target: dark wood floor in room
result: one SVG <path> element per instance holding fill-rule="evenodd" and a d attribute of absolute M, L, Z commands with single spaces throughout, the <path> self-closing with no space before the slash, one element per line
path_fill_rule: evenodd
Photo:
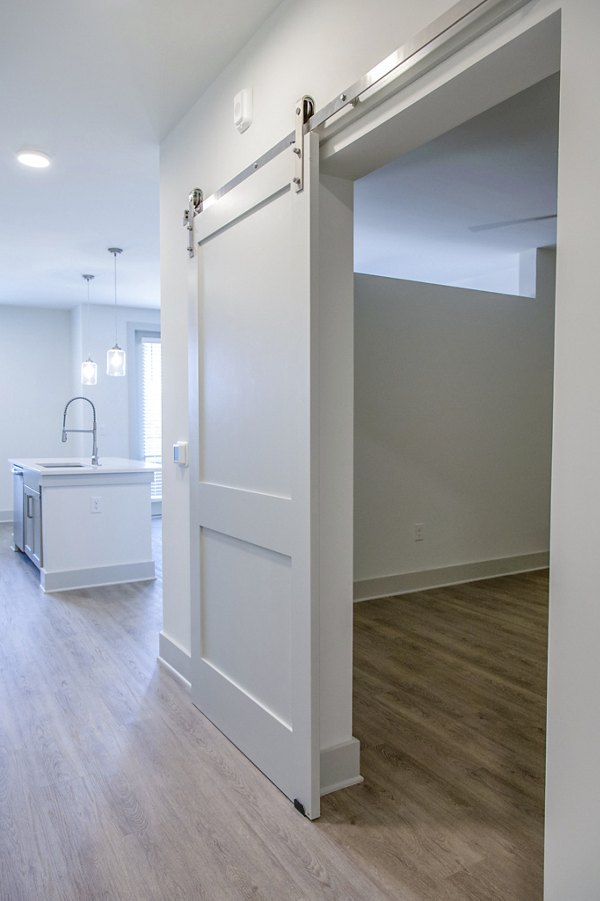
<path fill-rule="evenodd" d="M 542 574 L 510 577 L 356 606 L 355 652 L 356 672 L 355 733 L 362 743 L 365 783 L 323 799 L 322 819 L 311 824 L 195 710 L 184 687 L 156 663 L 161 582 L 43 595 L 33 566 L 10 550 L 10 526 L 1 525 L 0 534 L 0 898 L 4 901 L 60 901 L 202 899 L 400 899 L 404 901 L 538 901 L 541 891 L 547 578 Z"/>
<path fill-rule="evenodd" d="M 354 732 L 361 742 L 361 767 L 366 783 L 359 788 L 326 798 L 322 828 L 330 835 L 336 823 L 338 837 L 390 880 L 390 897 L 454 901 L 538 901 L 542 896 L 548 579 L 547 571 L 477 582 L 355 605 L 354 652 Z"/>

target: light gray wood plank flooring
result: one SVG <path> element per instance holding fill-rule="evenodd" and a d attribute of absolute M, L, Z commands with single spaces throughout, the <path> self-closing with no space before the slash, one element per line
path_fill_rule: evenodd
<path fill-rule="evenodd" d="M 358 605 L 355 609 L 355 733 L 362 741 L 364 784 L 323 799 L 322 819 L 311 824 L 194 708 L 184 687 L 156 662 L 161 624 L 161 581 L 43 595 L 33 565 L 10 549 L 10 525 L 0 525 L 0 898 L 4 901 L 107 899 L 359 899 L 533 901 L 541 897 L 541 873 L 545 684 L 546 576 L 542 574 L 506 578 Z"/>

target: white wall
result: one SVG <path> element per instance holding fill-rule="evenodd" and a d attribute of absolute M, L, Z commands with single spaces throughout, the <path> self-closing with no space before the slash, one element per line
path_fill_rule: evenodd
<path fill-rule="evenodd" d="M 0 337 L 1 353 L 0 376 L 0 521 L 12 519 L 12 483 L 7 460 L 12 457 L 57 456 L 63 453 L 61 441 L 62 410 L 71 390 L 71 326 L 70 311 L 0 305 Z"/>
<path fill-rule="evenodd" d="M 548 551 L 549 541 L 554 312 L 554 251 L 539 251 L 537 300 L 366 275 L 355 275 L 355 581 Z M 414 524 L 425 524 L 425 541 L 414 541 Z"/>
<path fill-rule="evenodd" d="M 551 537 L 552 570 L 550 648 L 547 842 L 547 901 L 591 901 L 600 895 L 600 857 L 597 853 L 597 837 L 600 832 L 600 779 L 597 772 L 600 725 L 596 688 L 600 681 L 598 569 L 600 482 L 598 459 L 600 416 L 598 411 L 600 308 L 597 297 L 600 278 L 597 243 L 599 197 L 600 111 L 596 96 L 600 73 L 597 38 L 600 33 L 600 4 L 593 0 L 539 0 L 534 5 L 540 16 L 545 9 L 562 8 L 563 31 L 560 122 L 554 444 Z M 187 263 L 181 217 L 189 190 L 198 185 L 210 194 L 291 130 L 293 103 L 302 93 L 313 93 L 319 108 L 452 4 L 446 0 L 423 0 L 419 5 L 405 0 L 291 0 L 283 5 L 167 138 L 161 149 L 161 254 L 165 403 L 164 436 L 165 446 L 188 435 L 187 394 Z M 182 523 L 189 523 L 188 476 L 172 467 L 165 471 L 165 629 L 186 653 L 190 648 L 189 549 L 180 539 Z M 232 95 L 245 85 L 254 89 L 255 123 L 243 136 L 238 135 L 231 124 Z"/>
<path fill-rule="evenodd" d="M 82 351 L 82 309 L 64 310 L 0 305 L 0 336 L 3 352 L 0 379 L 0 465 L 0 520 L 12 518 L 12 485 L 6 460 L 10 457 L 91 455 L 91 435 L 69 435 L 66 445 L 61 442 L 62 413 L 67 399 L 78 394 L 89 397 L 97 407 L 99 456 L 130 457 L 129 419 L 132 371 L 124 378 L 111 378 L 106 375 L 106 351 L 114 342 L 114 311 L 110 306 L 91 305 L 84 317 L 84 339 Z M 128 366 L 133 367 L 133 351 L 128 345 L 128 327 L 130 323 L 159 325 L 159 310 L 136 308 L 118 308 L 118 343 L 128 351 Z M 98 365 L 98 385 L 85 387 L 80 384 L 80 367 L 83 353 L 86 357 L 89 351 Z M 79 402 L 70 408 L 68 425 L 72 427 L 88 427 L 90 421 L 89 406 Z"/>

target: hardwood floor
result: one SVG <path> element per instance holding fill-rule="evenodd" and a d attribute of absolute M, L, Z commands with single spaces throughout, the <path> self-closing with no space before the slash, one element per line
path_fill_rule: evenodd
<path fill-rule="evenodd" d="M 161 613 L 160 582 L 43 595 L 33 565 L 10 549 L 10 526 L 0 525 L 0 894 L 1 901 L 67 901 L 179 899 L 400 899 L 404 901 L 536 901 L 541 895 L 545 689 L 546 575 L 509 577 L 355 606 L 355 734 L 362 740 L 364 784 L 324 798 L 322 819 L 311 824 L 193 707 L 183 686 L 156 662 Z"/>
<path fill-rule="evenodd" d="M 542 895 L 548 575 L 542 572 L 472 583 L 355 605 L 354 654 L 355 684 L 354 733 L 361 741 L 361 768 L 366 785 L 327 798 L 321 826 L 329 835 L 335 822 L 339 839 L 390 881 L 390 897 L 455 901 L 537 901 Z"/>

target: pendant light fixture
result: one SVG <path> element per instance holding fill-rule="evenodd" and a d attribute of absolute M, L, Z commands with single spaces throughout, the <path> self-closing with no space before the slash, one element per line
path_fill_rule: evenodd
<path fill-rule="evenodd" d="M 97 364 L 91 358 L 89 352 L 87 358 L 81 365 L 81 384 L 88 386 L 97 384 Z M 87 283 L 87 303 L 84 312 L 83 323 L 85 335 L 89 340 L 90 329 L 89 324 L 90 290 L 90 282 L 95 276 L 91 274 L 82 274 Z"/>
<path fill-rule="evenodd" d="M 114 306 L 115 328 L 115 345 L 107 351 L 107 375 L 112 376 L 126 376 L 126 355 L 124 350 L 118 345 L 117 322 L 117 255 L 123 253 L 121 248 L 112 247 L 107 249 L 114 257 Z"/>

